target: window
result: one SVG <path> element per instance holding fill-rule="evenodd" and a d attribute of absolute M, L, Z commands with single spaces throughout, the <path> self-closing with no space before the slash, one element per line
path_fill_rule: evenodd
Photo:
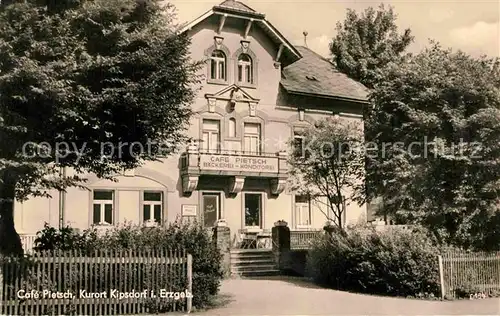
<path fill-rule="evenodd" d="M 236 122 L 235 118 L 230 118 L 228 122 L 228 137 L 236 137 Z"/>
<path fill-rule="evenodd" d="M 247 54 L 240 54 L 238 58 L 238 82 L 252 84 L 253 82 L 253 72 L 252 61 L 251 57 Z"/>
<path fill-rule="evenodd" d="M 305 141 L 304 134 L 300 131 L 296 131 L 298 130 L 294 131 L 293 146 L 293 154 L 297 157 L 301 157 L 304 155 L 304 151 Z"/>
<path fill-rule="evenodd" d="M 95 190 L 93 193 L 93 225 L 112 225 L 113 223 L 114 194 L 114 191 Z"/>
<path fill-rule="evenodd" d="M 244 123 L 244 153 L 258 155 L 261 153 L 260 147 L 261 131 L 260 124 L 252 123 Z"/>
<path fill-rule="evenodd" d="M 202 199 L 203 207 L 203 222 L 205 227 L 211 227 L 215 226 L 215 222 L 221 218 L 220 195 L 219 193 L 203 193 L 203 201 Z"/>
<path fill-rule="evenodd" d="M 153 222 L 160 223 L 162 222 L 163 204 L 163 192 L 143 192 L 143 218 L 144 222 Z"/>
<path fill-rule="evenodd" d="M 307 227 L 311 225 L 311 202 L 309 197 L 305 196 L 296 195 L 295 198 L 295 208 L 296 226 L 299 227 Z"/>
<path fill-rule="evenodd" d="M 210 76 L 211 79 L 218 80 L 226 80 L 226 58 L 225 54 L 221 51 L 220 50 L 216 50 L 212 53 L 211 57 Z"/>
<path fill-rule="evenodd" d="M 246 193 L 245 196 L 245 227 L 255 227 L 262 228 L 262 194 L 254 194 Z"/>
<path fill-rule="evenodd" d="M 203 152 L 208 152 L 213 153 L 219 151 L 220 135 L 220 122 L 217 120 L 203 120 L 202 135 L 202 144 L 201 148 Z"/>

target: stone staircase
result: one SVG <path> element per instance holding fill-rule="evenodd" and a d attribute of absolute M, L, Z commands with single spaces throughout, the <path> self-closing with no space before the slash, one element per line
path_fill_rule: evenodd
<path fill-rule="evenodd" d="M 232 249 L 230 254 L 231 258 L 231 274 L 234 276 L 250 277 L 255 276 L 272 276 L 279 275 L 279 270 L 275 264 L 273 252 L 269 249 Z"/>

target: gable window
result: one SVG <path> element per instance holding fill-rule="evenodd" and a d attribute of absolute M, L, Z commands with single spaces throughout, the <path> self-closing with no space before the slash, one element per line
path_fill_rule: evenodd
<path fill-rule="evenodd" d="M 240 54 L 238 58 L 238 82 L 252 84 L 253 82 L 253 72 L 252 61 L 251 57 L 247 54 Z"/>
<path fill-rule="evenodd" d="M 202 136 L 202 144 L 201 148 L 203 152 L 208 152 L 213 153 L 219 151 L 220 133 L 220 122 L 217 120 L 211 120 L 203 119 Z"/>
<path fill-rule="evenodd" d="M 261 136 L 261 128 L 260 124 L 256 123 L 244 123 L 244 152 L 247 154 L 259 155 L 261 152 L 260 144 Z"/>
<path fill-rule="evenodd" d="M 229 118 L 228 125 L 228 137 L 236 137 L 236 122 L 235 118 Z"/>
<path fill-rule="evenodd" d="M 114 197 L 114 191 L 108 190 L 95 190 L 93 193 L 93 225 L 113 225 L 113 219 Z"/>
<path fill-rule="evenodd" d="M 163 192 L 143 192 L 143 218 L 144 222 L 151 222 L 160 223 L 162 222 L 163 204 Z"/>
<path fill-rule="evenodd" d="M 212 54 L 210 58 L 211 59 L 210 74 L 210 78 L 214 80 L 221 80 L 225 81 L 226 79 L 226 55 L 220 50 L 215 50 Z"/>
<path fill-rule="evenodd" d="M 295 211 L 296 225 L 298 228 L 303 227 L 309 227 L 311 224 L 311 202 L 309 197 L 307 196 L 296 195 L 295 198 Z"/>

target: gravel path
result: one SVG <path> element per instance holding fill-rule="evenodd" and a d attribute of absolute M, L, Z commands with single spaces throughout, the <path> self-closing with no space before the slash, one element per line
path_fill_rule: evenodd
<path fill-rule="evenodd" d="M 217 308 L 209 311 L 196 313 L 196 315 L 210 316 L 257 315 L 500 315 L 500 299 L 448 301 L 431 301 L 391 298 L 356 294 L 320 288 L 299 278 L 283 277 L 276 277 L 272 278 L 248 279 L 235 279 L 225 280 L 222 285 L 220 297 L 222 307 Z"/>

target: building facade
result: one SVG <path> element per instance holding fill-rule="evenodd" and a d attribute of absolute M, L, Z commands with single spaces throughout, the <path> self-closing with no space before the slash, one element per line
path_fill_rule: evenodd
<path fill-rule="evenodd" d="M 190 220 L 196 218 L 207 227 L 213 226 L 216 221 L 224 219 L 234 235 L 243 230 L 269 230 L 277 220 L 286 220 L 292 229 L 317 229 L 325 225 L 327 209 L 287 190 L 288 169 L 287 164 L 288 142 L 293 139 L 300 141 L 300 130 L 312 125 L 317 120 L 334 115 L 362 122 L 363 107 L 367 105 L 367 90 L 361 85 L 335 70 L 330 62 L 305 47 L 295 47 L 260 13 L 237 1 L 225 1 L 186 26 L 185 30 L 192 39 L 191 52 L 193 60 L 205 60 L 203 86 L 192 106 L 195 113 L 190 124 L 189 135 L 193 140 L 181 154 L 155 162 L 149 162 L 141 167 L 117 176 L 115 182 L 88 175 L 87 189 L 69 188 L 66 193 L 54 191 L 51 198 L 36 198 L 16 204 L 15 217 L 16 228 L 20 233 L 31 234 L 41 230 L 45 222 L 57 227 L 61 222 L 76 228 L 86 229 L 93 225 L 106 226 L 128 223 L 152 225 L 177 219 Z M 352 223 L 366 219 L 366 206 L 348 205 L 345 222 Z"/>

